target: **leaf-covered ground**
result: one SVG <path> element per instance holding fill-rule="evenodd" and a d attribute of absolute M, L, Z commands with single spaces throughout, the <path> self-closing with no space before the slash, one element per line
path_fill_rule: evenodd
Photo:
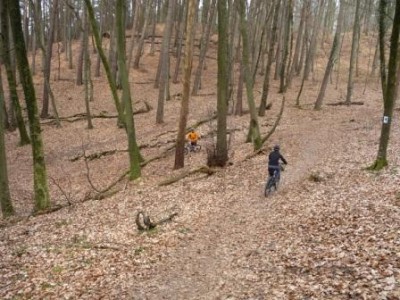
<path fill-rule="evenodd" d="M 245 158 L 252 153 L 252 146 L 245 143 L 249 116 L 229 116 L 228 128 L 233 131 L 230 155 L 232 164 L 211 176 L 195 174 L 170 185 L 159 187 L 160 181 L 181 174 L 182 170 L 173 171 L 174 151 L 143 167 L 143 178 L 135 182 L 123 181 L 117 185 L 118 193 L 106 199 L 83 201 L 93 190 L 87 180 L 87 170 L 81 156 L 84 150 L 87 155 L 118 150 L 89 162 L 90 179 L 98 189 L 105 188 L 128 169 L 126 134 L 116 127 L 116 118 L 95 118 L 93 130 L 87 130 L 85 121 L 63 122 L 60 129 L 48 124 L 42 124 L 50 186 L 53 204 L 66 206 L 54 213 L 28 217 L 32 210 L 32 168 L 30 147 L 18 147 L 18 133 L 8 133 L 6 137 L 11 192 L 18 216 L 10 220 L 2 220 L 0 231 L 0 299 L 400 299 L 400 182 L 399 165 L 400 133 L 398 109 L 393 120 L 389 156 L 390 166 L 379 173 L 364 170 L 375 160 L 379 140 L 382 106 L 379 84 L 372 81 L 364 87 L 365 76 L 357 78 L 354 101 L 364 101 L 364 106 L 324 106 L 320 112 L 312 109 L 318 91 L 318 81 L 307 81 L 299 110 L 294 104 L 299 82 L 295 81 L 286 96 L 287 104 L 280 124 L 267 144 L 280 143 L 289 164 L 283 173 L 280 190 L 270 198 L 263 197 L 263 188 L 266 175 L 266 154 Z M 160 154 L 174 143 L 180 103 L 177 96 L 166 103 L 165 124 L 155 126 L 155 111 L 158 92 L 153 86 L 157 57 L 145 56 L 141 70 L 131 72 L 131 83 L 136 107 L 146 101 L 154 108 L 148 113 L 135 116 L 138 140 L 145 158 L 149 159 Z M 74 70 L 63 69 L 61 79 L 53 83 L 60 114 L 65 117 L 84 112 L 84 88 L 73 85 Z M 210 117 L 215 109 L 216 95 L 216 63 L 210 59 L 203 81 L 201 95 L 191 98 L 189 125 Z M 115 115 L 106 81 L 95 77 L 95 101 L 91 104 L 93 115 Z M 216 127 L 215 123 L 209 122 L 200 127 L 203 151 L 187 156 L 185 171 L 205 164 L 205 146 L 213 141 L 210 134 Z M 179 213 L 174 219 L 143 234 L 136 229 L 135 216 L 141 209 L 157 221 L 174 212 Z M 270 130 L 279 111 L 282 95 L 276 94 L 277 81 L 269 98 L 273 106 L 259 122 L 264 135 Z M 326 105 L 344 100 L 347 83 L 339 80 L 339 85 L 330 84 L 325 101 Z M 171 85 L 171 94 L 181 93 L 181 84 Z M 41 77 L 34 77 L 39 92 L 42 85 Z M 256 84 L 255 95 L 259 100 L 261 87 Z"/>

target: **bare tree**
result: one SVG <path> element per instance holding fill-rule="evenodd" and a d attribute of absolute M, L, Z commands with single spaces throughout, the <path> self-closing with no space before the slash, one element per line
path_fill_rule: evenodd
<path fill-rule="evenodd" d="M 217 141 L 216 150 L 215 165 L 224 167 L 228 159 L 227 129 L 227 115 L 228 91 L 229 76 L 228 72 L 229 68 L 228 63 L 228 50 L 229 46 L 228 41 L 228 36 L 229 18 L 227 10 L 227 0 L 218 0 L 218 34 L 219 38 L 218 49 L 218 75 L 217 84 L 218 88 L 217 103 Z"/>
<path fill-rule="evenodd" d="M 0 67 L 0 204 L 2 212 L 3 217 L 7 217 L 14 214 L 14 209 L 11 201 L 11 197 L 9 187 L 7 165 L 6 153 L 4 137 L 4 123 L 5 115 L 3 107 L 4 107 L 4 95 L 2 86 L 1 75 L 1 64 Z"/>
<path fill-rule="evenodd" d="M 124 101 L 126 114 L 125 115 L 126 129 L 128 137 L 129 158 L 130 164 L 129 176 L 131 180 L 139 178 L 141 175 L 141 171 L 140 162 L 141 158 L 136 140 L 135 126 L 134 122 L 130 87 L 128 77 L 128 69 L 126 65 L 125 38 L 125 29 L 122 16 L 124 9 L 124 0 L 117 0 L 116 5 L 116 20 L 118 63 L 118 68 L 121 75 L 121 82 L 123 90 L 122 95 L 122 100 Z"/>
<path fill-rule="evenodd" d="M 314 106 L 314 109 L 317 110 L 321 109 L 326 90 L 331 72 L 338 56 L 339 51 L 341 43 L 341 37 L 343 22 L 343 18 L 345 5 L 344 4 L 344 0 L 340 0 L 340 7 L 338 16 L 337 21 L 337 26 L 333 42 L 329 59 L 326 67 L 324 76 L 317 99 Z"/>
<path fill-rule="evenodd" d="M 3 0 L 0 9 L 1 34 L 0 39 L 0 55 L 5 66 L 6 72 L 11 103 L 11 108 L 15 111 L 11 112 L 14 113 L 16 118 L 16 123 L 18 127 L 20 136 L 20 146 L 25 145 L 30 143 L 30 139 L 28 135 L 22 115 L 22 110 L 19 101 L 17 90 L 15 75 L 13 72 L 11 64 L 10 54 L 9 23 L 9 19 L 7 13 L 7 2 Z M 3 109 L 1 106 L 1 110 Z"/>
<path fill-rule="evenodd" d="M 356 9 L 355 13 L 353 29 L 352 42 L 351 54 L 350 58 L 349 73 L 347 91 L 346 100 L 346 104 L 350 105 L 352 96 L 353 86 L 354 82 L 353 81 L 354 66 L 356 61 L 357 50 L 359 41 L 360 22 L 359 18 L 360 10 L 360 0 L 356 0 Z"/>
<path fill-rule="evenodd" d="M 16 52 L 18 68 L 24 91 L 26 105 L 28 113 L 29 125 L 32 144 L 34 178 L 35 210 L 38 211 L 47 209 L 50 205 L 50 199 L 47 180 L 47 174 L 45 162 L 43 145 L 37 105 L 35 91 L 27 57 L 26 49 L 21 26 L 21 19 L 19 1 L 9 1 L 9 16 L 13 35 L 15 43 L 15 52 Z"/>
<path fill-rule="evenodd" d="M 395 105 L 396 87 L 398 82 L 397 73 L 399 65 L 399 47 L 400 25 L 400 0 L 396 0 L 394 17 L 390 42 L 390 51 L 387 71 L 386 72 L 385 53 L 385 32 L 388 0 L 380 0 L 379 5 L 379 39 L 380 51 L 381 73 L 381 81 L 384 107 L 381 132 L 379 146 L 376 160 L 370 169 L 375 170 L 379 170 L 388 165 L 387 154 L 387 150 L 389 143 L 390 133 L 394 107 Z"/>
<path fill-rule="evenodd" d="M 168 87 L 169 83 L 169 53 L 170 39 L 172 30 L 173 20 L 173 14 L 176 0 L 168 0 L 168 10 L 166 24 L 164 31 L 159 63 L 158 69 L 159 71 L 159 90 L 157 110 L 156 117 L 156 123 L 163 123 L 164 119 L 164 104 L 166 99 L 169 98 L 169 91 Z"/>
<path fill-rule="evenodd" d="M 187 10 L 186 39 L 185 51 L 184 66 L 183 88 L 183 92 L 181 104 L 179 123 L 176 146 L 175 159 L 174 169 L 184 168 L 184 148 L 187 119 L 189 111 L 190 84 L 191 80 L 193 48 L 194 38 L 194 28 L 196 8 L 196 0 L 188 0 L 187 5 Z"/>
<path fill-rule="evenodd" d="M 247 95 L 247 99 L 250 112 L 250 120 L 249 131 L 247 139 L 247 142 L 252 142 L 255 150 L 258 150 L 262 145 L 256 109 L 254 99 L 253 90 L 253 86 L 252 77 L 250 71 L 249 48 L 249 44 L 247 32 L 246 12 L 246 5 L 245 0 L 240 0 L 238 4 L 239 13 L 240 17 L 240 28 L 242 39 L 243 44 L 242 49 L 242 54 L 244 73 L 244 78 L 246 86 Z"/>

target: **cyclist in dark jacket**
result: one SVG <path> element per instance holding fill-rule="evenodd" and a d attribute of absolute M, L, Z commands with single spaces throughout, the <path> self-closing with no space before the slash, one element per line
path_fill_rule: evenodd
<path fill-rule="evenodd" d="M 282 160 L 282 161 L 286 166 L 287 162 L 286 159 L 281 155 L 280 151 L 280 147 L 279 145 L 275 145 L 272 152 L 269 155 L 268 167 L 268 171 L 270 176 L 273 176 L 275 170 L 279 171 L 277 175 L 279 179 L 280 173 L 280 168 L 279 161 Z"/>

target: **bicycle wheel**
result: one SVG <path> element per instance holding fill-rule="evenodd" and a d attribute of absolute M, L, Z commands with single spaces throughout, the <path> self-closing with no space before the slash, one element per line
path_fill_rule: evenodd
<path fill-rule="evenodd" d="M 186 146 L 184 148 L 184 153 L 186 156 L 189 152 L 189 148 L 190 147 Z"/>
<path fill-rule="evenodd" d="M 270 177 L 267 182 L 265 186 L 265 190 L 264 193 L 265 197 L 266 197 L 272 193 L 274 185 L 275 185 L 275 181 L 274 177 Z"/>

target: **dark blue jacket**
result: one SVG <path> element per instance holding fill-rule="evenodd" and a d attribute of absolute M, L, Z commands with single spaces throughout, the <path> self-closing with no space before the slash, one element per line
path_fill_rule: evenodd
<path fill-rule="evenodd" d="M 273 150 L 269 155 L 269 159 L 268 166 L 279 166 L 279 160 L 281 159 L 284 164 L 287 164 L 287 162 L 284 157 L 280 154 L 279 150 Z"/>

